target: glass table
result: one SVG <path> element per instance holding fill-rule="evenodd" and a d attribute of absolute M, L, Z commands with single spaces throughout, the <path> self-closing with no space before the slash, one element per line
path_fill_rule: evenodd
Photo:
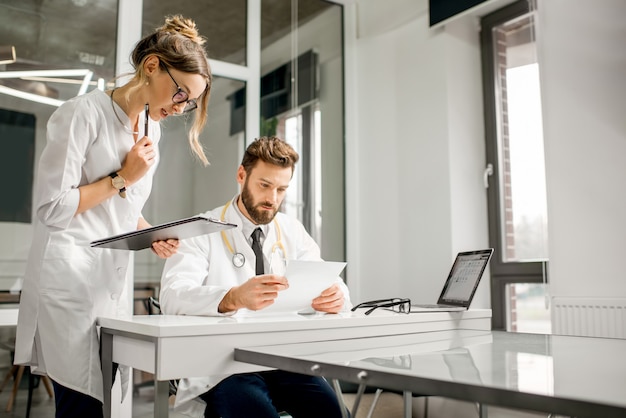
<path fill-rule="evenodd" d="M 514 333 L 460 329 L 330 341 L 249 347 L 235 349 L 235 360 L 280 369 L 398 391 L 452 398 L 508 408 L 539 411 L 577 417 L 626 417 L 626 340 L 584 337 Z M 486 408 L 481 408 L 481 415 L 486 416 Z"/>

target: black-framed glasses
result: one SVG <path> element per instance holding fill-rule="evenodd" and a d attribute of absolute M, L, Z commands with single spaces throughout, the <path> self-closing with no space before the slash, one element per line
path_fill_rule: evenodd
<path fill-rule="evenodd" d="M 174 83 L 176 85 L 177 89 L 176 93 L 172 97 L 172 101 L 176 104 L 181 104 L 186 103 L 182 113 L 187 113 L 192 111 L 197 108 L 197 103 L 195 99 L 190 99 L 189 94 L 182 89 L 168 70 L 167 66 L 163 65 L 163 67 Z"/>
<path fill-rule="evenodd" d="M 393 298 L 389 299 L 373 300 L 371 301 L 363 302 L 355 306 L 350 310 L 354 312 L 356 309 L 363 308 L 369 309 L 363 313 L 367 316 L 376 309 L 381 308 L 392 311 L 400 313 L 410 313 L 411 303 L 410 299 L 406 298 Z"/>

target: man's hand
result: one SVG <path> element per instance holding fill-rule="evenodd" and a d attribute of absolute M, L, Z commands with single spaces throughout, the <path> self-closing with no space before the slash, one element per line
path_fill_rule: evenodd
<path fill-rule="evenodd" d="M 340 312 L 343 306 L 344 302 L 344 295 L 339 284 L 335 284 L 328 288 L 321 293 L 317 298 L 313 299 L 311 307 L 317 311 L 329 313 L 336 313 Z"/>
<path fill-rule="evenodd" d="M 242 308 L 246 308 L 254 311 L 262 309 L 272 304 L 277 297 L 279 292 L 289 287 L 286 277 L 271 274 L 267 274 L 253 277 L 240 286 L 235 286 L 229 290 L 220 303 L 218 310 L 221 313 L 231 312 Z"/>

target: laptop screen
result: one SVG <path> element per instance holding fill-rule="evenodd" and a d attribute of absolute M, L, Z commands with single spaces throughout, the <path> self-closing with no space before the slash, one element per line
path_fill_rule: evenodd
<path fill-rule="evenodd" d="M 444 287 L 437 303 L 465 307 L 469 307 L 480 280 L 493 252 L 493 249 L 464 252 L 458 254 L 450 272 Z"/>

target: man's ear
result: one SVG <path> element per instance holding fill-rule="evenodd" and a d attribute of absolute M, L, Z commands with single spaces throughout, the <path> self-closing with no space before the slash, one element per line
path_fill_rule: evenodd
<path fill-rule="evenodd" d="M 240 165 L 237 172 L 237 181 L 241 187 L 245 182 L 246 176 L 247 174 L 243 166 L 244 165 Z"/>

